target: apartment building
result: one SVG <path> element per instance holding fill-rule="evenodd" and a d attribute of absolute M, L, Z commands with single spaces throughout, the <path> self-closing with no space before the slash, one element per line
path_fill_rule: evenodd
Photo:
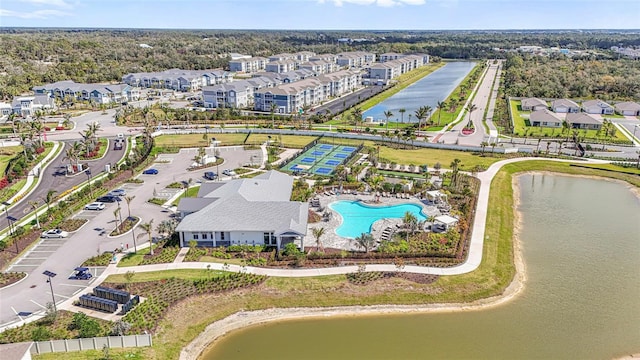
<path fill-rule="evenodd" d="M 57 108 L 54 98 L 49 94 L 39 94 L 34 96 L 24 96 L 14 97 L 11 107 L 13 113 L 23 117 L 34 116 L 36 112 L 41 111 L 56 110 Z"/>
<path fill-rule="evenodd" d="M 297 60 L 291 59 L 286 60 L 272 61 L 267 63 L 265 66 L 265 69 L 267 72 L 282 73 L 293 71 L 297 69 L 299 64 Z"/>
<path fill-rule="evenodd" d="M 232 108 L 243 108 L 252 107 L 254 103 L 254 93 L 262 89 L 273 87 L 281 83 L 265 76 L 261 76 L 245 80 L 240 80 L 229 83 L 203 87 L 202 91 L 204 107 L 209 108 L 217 108 L 221 107 Z"/>
<path fill-rule="evenodd" d="M 218 84 L 227 83 L 233 81 L 233 74 L 220 69 L 198 70 L 191 70 L 171 69 L 161 72 L 139 73 L 131 73 L 122 77 L 122 82 L 131 86 L 147 88 L 159 88 L 170 89 L 180 91 L 192 91 L 201 89 L 204 86 L 210 86 Z"/>
<path fill-rule="evenodd" d="M 377 84 L 387 84 L 391 80 L 405 73 L 420 67 L 424 66 L 424 57 L 419 55 L 407 55 L 395 60 L 389 60 L 371 65 L 368 69 L 368 75 L 364 83 Z"/>
<path fill-rule="evenodd" d="M 229 61 L 229 67 L 230 71 L 235 72 L 251 73 L 265 70 L 266 63 L 268 62 L 268 59 L 261 57 L 253 57 L 246 59 L 246 58 L 234 60 Z"/>
<path fill-rule="evenodd" d="M 314 60 L 303 63 L 299 65 L 299 69 L 307 69 L 312 71 L 318 74 L 325 74 L 334 72 L 338 70 L 339 68 L 335 61 L 319 60 Z"/>
<path fill-rule="evenodd" d="M 352 52 L 345 52 L 337 54 L 336 62 L 339 66 L 348 68 L 355 67 L 363 67 L 369 64 L 373 64 L 376 59 L 376 54 L 372 53 L 360 51 L 356 51 Z"/>

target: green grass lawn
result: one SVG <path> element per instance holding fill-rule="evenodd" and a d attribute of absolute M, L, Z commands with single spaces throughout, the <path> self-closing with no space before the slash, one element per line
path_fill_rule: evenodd
<path fill-rule="evenodd" d="M 607 171 L 611 171 L 630 174 L 640 175 L 640 169 L 636 168 L 627 168 L 613 164 L 571 164 L 575 167 L 580 167 L 594 169 L 601 169 Z"/>
<path fill-rule="evenodd" d="M 195 147 L 208 146 L 209 142 L 203 139 L 203 134 L 180 134 L 178 135 L 162 135 L 155 138 L 155 146 L 160 147 Z M 207 139 L 211 140 L 213 138 L 219 141 L 221 146 L 234 145 L 242 145 L 245 138 L 246 138 L 246 134 L 217 134 L 209 134 Z"/>
<path fill-rule="evenodd" d="M 149 254 L 149 247 L 141 249 L 136 253 L 128 253 L 118 262 L 117 267 L 126 267 L 135 266 L 139 265 L 142 261 L 145 255 Z M 140 243 L 145 240 L 142 239 L 136 243 Z M 158 247 L 154 243 L 154 248 Z M 140 229 L 137 230 L 140 231 Z"/>
<path fill-rule="evenodd" d="M 16 156 L 16 154 L 17 154 L 23 151 L 23 147 L 21 146 L 11 146 L 9 147 L 4 147 L 0 148 L 0 174 L 4 174 L 7 166 L 10 160 Z"/>
<path fill-rule="evenodd" d="M 226 272 L 217 270 L 197 269 L 178 269 L 174 270 L 169 270 L 150 272 L 136 272 L 131 281 L 132 283 L 139 282 L 156 281 L 164 279 L 175 278 L 189 280 L 195 280 L 223 275 Z M 125 274 L 117 274 L 108 276 L 105 282 L 120 283 L 125 283 L 126 281 Z"/>
<path fill-rule="evenodd" d="M 283 147 L 290 148 L 301 148 L 308 144 L 317 138 L 316 136 L 309 136 L 287 135 L 277 135 L 261 134 L 255 133 L 250 135 L 247 141 L 248 144 L 262 144 L 266 142 L 269 138 L 267 137 L 271 136 L 271 140 L 273 145 L 278 145 L 281 140 Z"/>
<path fill-rule="evenodd" d="M 433 110 L 430 120 L 433 125 L 427 128 L 428 131 L 438 131 L 448 124 L 452 123 L 457 118 L 461 111 L 464 111 L 463 105 L 466 98 L 460 100 L 460 92 L 461 86 L 467 86 L 467 96 L 470 96 L 475 84 L 470 83 L 471 78 L 476 71 L 480 71 L 479 68 L 482 63 L 477 63 L 476 65 L 469 73 L 451 93 L 444 102 L 449 103 L 452 101 L 461 100 L 460 101 L 460 105 L 452 112 L 448 111 L 448 109 L 444 109 L 441 111 L 435 108 Z M 480 77 L 478 81 L 482 81 Z"/>
<path fill-rule="evenodd" d="M 553 128 L 533 126 L 528 126 L 528 120 L 522 115 L 530 115 L 532 112 L 520 110 L 521 100 L 511 100 L 509 105 L 511 109 L 512 119 L 514 126 L 514 135 L 517 137 L 523 137 L 528 131 L 528 137 L 537 138 L 535 137 L 565 138 L 569 135 L 570 137 L 573 130 L 569 130 L 569 134 L 566 133 L 562 134 L 562 128 Z M 578 130 L 581 137 L 585 137 L 587 139 L 601 140 L 604 138 L 598 136 L 598 132 L 595 130 Z M 616 134 L 613 140 L 618 140 L 627 141 L 629 140 L 621 131 L 616 131 Z M 613 116 L 607 115 L 606 117 L 615 117 Z"/>
<path fill-rule="evenodd" d="M 501 158 L 488 156 L 484 157 L 467 152 L 436 149 L 424 148 L 410 150 L 400 150 L 384 146 L 380 147 L 380 161 L 390 162 L 394 162 L 398 164 L 409 165 L 420 165 L 427 164 L 431 169 L 438 161 L 443 168 L 450 168 L 450 165 L 456 158 L 461 160 L 460 168 L 469 170 L 477 165 L 483 166 L 485 168 L 497 161 Z"/>
<path fill-rule="evenodd" d="M 416 173 L 409 173 L 396 171 L 384 170 L 377 170 L 377 173 L 381 175 L 386 176 L 396 177 L 403 178 L 407 177 L 412 178 L 419 178 L 424 179 L 424 175 L 423 175 Z"/>

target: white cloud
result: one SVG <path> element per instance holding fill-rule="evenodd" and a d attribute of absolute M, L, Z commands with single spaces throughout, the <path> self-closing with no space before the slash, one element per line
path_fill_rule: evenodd
<path fill-rule="evenodd" d="M 20 12 L 9 10 L 4 9 L 0 9 L 0 17 L 15 17 L 25 19 L 43 19 L 55 17 L 68 16 L 72 14 L 65 12 L 57 10 L 38 10 L 30 12 Z"/>
<path fill-rule="evenodd" d="M 51 6 L 65 8 L 71 8 L 72 6 L 71 4 L 64 0 L 20 0 L 23 2 L 46 6 Z"/>
<path fill-rule="evenodd" d="M 376 5 L 382 7 L 391 7 L 401 5 L 421 5 L 425 4 L 425 0 L 318 0 L 319 4 L 323 4 L 326 2 L 333 3 L 334 5 L 339 7 L 344 5 L 345 3 L 357 5 Z"/>

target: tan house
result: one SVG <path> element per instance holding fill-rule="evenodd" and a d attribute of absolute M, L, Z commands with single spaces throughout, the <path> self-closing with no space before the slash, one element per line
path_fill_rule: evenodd
<path fill-rule="evenodd" d="M 628 116 L 640 116 L 640 104 L 633 102 L 622 102 L 614 105 L 615 109 L 616 112 L 621 115 Z"/>
<path fill-rule="evenodd" d="M 521 100 L 521 107 L 522 111 L 536 111 L 540 110 L 547 109 L 548 105 L 547 105 L 546 101 L 536 98 L 525 98 Z"/>
<path fill-rule="evenodd" d="M 599 130 L 602 126 L 602 122 L 591 115 L 586 113 L 568 113 L 566 117 L 567 124 L 569 122 L 570 127 L 574 129 L 595 130 Z"/>
<path fill-rule="evenodd" d="M 529 120 L 530 126 L 545 127 L 558 128 L 562 126 L 563 120 L 559 118 L 556 114 L 546 109 L 543 110 L 533 111 L 530 115 Z"/>
<path fill-rule="evenodd" d="M 552 110 L 557 113 L 578 113 L 580 110 L 580 106 L 572 100 L 566 99 L 559 99 L 552 101 L 551 106 Z"/>

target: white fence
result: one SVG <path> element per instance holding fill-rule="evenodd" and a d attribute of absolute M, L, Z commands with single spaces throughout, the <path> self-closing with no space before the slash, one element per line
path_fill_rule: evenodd
<path fill-rule="evenodd" d="M 34 342 L 30 350 L 31 354 L 39 354 L 57 352 L 68 352 L 88 350 L 102 350 L 105 345 L 110 348 L 141 347 L 152 346 L 152 338 L 150 334 L 144 334 L 142 335 L 116 336 L 88 338 L 57 340 Z"/>

